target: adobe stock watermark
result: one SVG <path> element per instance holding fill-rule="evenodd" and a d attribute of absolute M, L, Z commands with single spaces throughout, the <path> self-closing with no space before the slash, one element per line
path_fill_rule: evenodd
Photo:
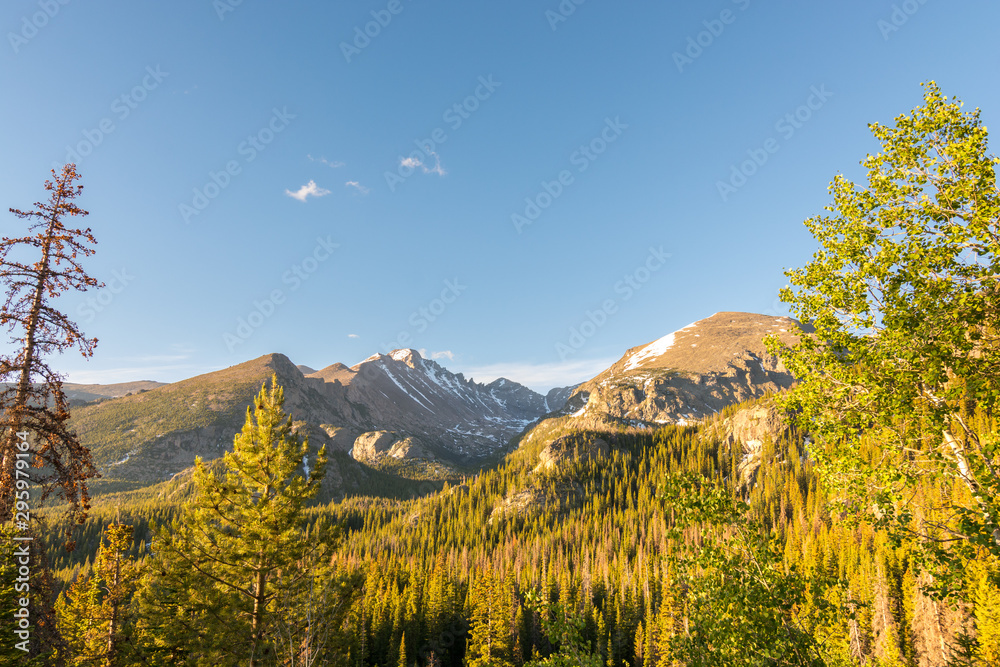
<path fill-rule="evenodd" d="M 14 591 L 20 596 L 11 600 L 15 608 L 12 614 L 14 633 L 20 641 L 13 645 L 17 649 L 28 653 L 31 633 L 30 600 L 31 557 L 29 543 L 34 539 L 30 534 L 12 535 L 13 544 L 10 548 L 10 554 L 13 559 L 17 576 L 14 580 Z M 23 533 L 27 533 L 31 521 L 30 490 L 32 454 L 28 431 L 20 431 L 16 433 L 15 447 L 17 451 L 13 467 L 15 472 L 14 489 L 14 513 L 12 517 L 14 527 Z"/>
<path fill-rule="evenodd" d="M 791 112 L 787 113 L 775 123 L 774 130 L 780 135 L 780 139 L 771 137 L 764 141 L 761 147 L 749 149 L 745 160 L 731 166 L 729 179 L 717 181 L 716 187 L 723 202 L 727 202 L 730 196 L 746 185 L 749 179 L 759 171 L 781 147 L 781 142 L 790 140 L 833 95 L 824 85 L 818 87 L 812 86 L 808 97 L 804 103 Z"/>
<path fill-rule="evenodd" d="M 417 149 L 406 156 L 399 155 L 396 172 L 384 171 L 385 181 L 391 192 L 395 192 L 396 188 L 420 168 L 428 173 L 433 170 L 426 167 L 431 156 L 437 156 L 436 149 L 448 141 L 449 136 L 444 127 L 438 127 L 429 133 L 428 138 L 414 140 Z M 470 95 L 446 108 L 442 115 L 442 120 L 452 131 L 456 131 L 486 102 L 503 83 L 494 80 L 493 74 L 478 77 L 478 85 Z M 440 162 L 436 165 L 440 174 Z"/>
<path fill-rule="evenodd" d="M 561 0 L 555 10 L 546 10 L 544 15 L 549 24 L 552 31 L 556 31 L 560 24 L 568 20 L 576 11 L 578 6 L 584 4 L 587 0 Z"/>
<path fill-rule="evenodd" d="M 929 0 L 904 0 L 901 4 L 892 4 L 892 11 L 888 19 L 881 19 L 877 22 L 877 26 L 883 37 L 884 41 L 888 41 L 891 35 L 901 29 Z"/>
<path fill-rule="evenodd" d="M 418 665 L 440 665 L 441 661 L 448 650 L 455 645 L 456 641 L 469 633 L 471 625 L 465 618 L 454 620 L 450 626 L 445 628 L 437 638 L 429 641 L 420 647 L 417 654 L 420 658 Z"/>
<path fill-rule="evenodd" d="M 147 66 L 142 80 L 130 90 L 115 98 L 110 105 L 110 111 L 115 116 L 102 118 L 93 129 L 85 129 L 82 133 L 82 139 L 75 144 L 67 145 L 65 158 L 62 162 L 54 161 L 52 165 L 55 170 L 66 164 L 71 163 L 79 165 L 117 129 L 116 121 L 123 122 L 148 98 L 150 93 L 158 88 L 165 78 L 169 77 L 169 72 L 163 72 L 160 65 L 154 66 Z"/>
<path fill-rule="evenodd" d="M 226 14 L 234 12 L 237 8 L 243 4 L 243 0 L 213 0 L 212 5 L 220 21 L 224 21 L 226 17 Z"/>
<path fill-rule="evenodd" d="M 683 52 L 675 51 L 672 57 L 679 72 L 683 73 L 685 67 L 691 65 L 709 48 L 722 36 L 728 26 L 736 22 L 739 14 L 728 8 L 721 11 L 717 18 L 702 21 L 705 29 L 688 38 L 686 47 Z M 731 0 L 740 11 L 744 11 L 751 5 L 751 0 Z"/>
<path fill-rule="evenodd" d="M 780 297 L 774 298 L 769 308 L 765 309 L 761 314 L 776 317 L 794 318 L 788 303 L 783 302 Z"/>
<path fill-rule="evenodd" d="M 575 182 L 573 171 L 564 168 L 552 181 L 543 180 L 540 184 L 541 189 L 537 194 L 525 198 L 525 206 L 522 212 L 516 212 L 511 215 L 511 222 L 518 234 L 523 233 L 523 228 L 532 224 Z M 570 155 L 569 162 L 575 168 L 577 173 L 583 173 L 605 152 L 611 144 L 617 141 L 629 126 L 621 122 L 617 115 L 614 119 L 606 118 L 604 127 L 589 143 L 580 146 Z"/>
<path fill-rule="evenodd" d="M 617 297 L 605 299 L 597 308 L 585 312 L 583 320 L 569 329 L 569 336 L 565 342 L 560 341 L 555 344 L 555 350 L 561 361 L 566 361 L 568 357 L 581 350 L 592 337 L 605 326 L 611 317 L 619 312 L 620 306 L 634 297 L 666 263 L 672 255 L 663 251 L 663 247 L 650 247 L 646 258 L 643 263 L 617 281 L 612 288 Z"/>
<path fill-rule="evenodd" d="M 26 15 L 22 17 L 19 33 L 9 32 L 8 39 L 15 54 L 19 53 L 20 49 L 36 36 L 59 12 L 62 7 L 68 5 L 72 0 L 38 0 L 37 4 L 40 10 L 30 15 Z"/>
<path fill-rule="evenodd" d="M 382 344 L 383 351 L 387 353 L 396 349 L 412 347 L 414 333 L 419 334 L 424 332 L 448 310 L 449 306 L 455 302 L 469 287 L 461 284 L 458 278 L 446 280 L 439 296 L 411 313 L 407 321 L 410 328 L 404 328 L 391 342 Z"/>
<path fill-rule="evenodd" d="M 286 302 L 287 294 L 282 288 L 276 288 L 261 299 L 253 301 L 253 307 L 246 317 L 239 317 L 233 333 L 223 333 L 223 341 L 231 354 L 238 346 L 245 342 L 274 315 L 280 305 Z M 283 273 L 281 277 L 282 284 L 289 286 L 288 292 L 296 292 L 341 245 L 333 242 L 328 234 L 327 238 L 317 237 L 315 246 L 310 253 Z"/>
<path fill-rule="evenodd" d="M 112 278 L 104 284 L 99 290 L 92 294 L 88 294 L 85 300 L 78 304 L 76 311 L 79 317 L 83 318 L 83 323 L 90 323 L 113 302 L 118 294 L 122 293 L 135 278 L 128 273 L 127 269 L 123 268 L 120 271 L 116 270 L 112 272 Z"/>
<path fill-rule="evenodd" d="M 242 172 L 243 166 L 254 161 L 296 117 L 285 108 L 281 109 L 273 108 L 271 117 L 267 123 L 255 133 L 250 135 L 236 147 L 236 152 L 243 160 L 231 159 L 218 171 L 210 171 L 207 180 L 203 186 L 194 188 L 191 203 L 183 202 L 178 206 L 179 214 L 186 224 L 190 223 L 192 217 L 200 215 L 209 205 L 215 199 L 231 184 L 233 178 Z"/>
<path fill-rule="evenodd" d="M 339 46 L 348 64 L 365 49 L 381 34 L 384 29 L 388 27 L 396 16 L 403 12 L 405 6 L 401 0 L 389 0 L 384 9 L 370 11 L 373 20 L 367 22 L 362 26 L 355 26 L 352 42 L 342 41 Z"/>

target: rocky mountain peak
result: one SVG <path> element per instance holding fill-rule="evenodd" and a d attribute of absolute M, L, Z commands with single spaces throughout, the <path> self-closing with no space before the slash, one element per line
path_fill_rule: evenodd
<path fill-rule="evenodd" d="M 764 342 L 765 335 L 774 334 L 789 345 L 794 341 L 800 325 L 792 318 L 737 312 L 721 312 L 697 321 L 647 344 L 629 349 L 621 359 L 593 379 L 579 386 L 566 404 L 563 412 L 575 419 L 585 421 L 611 421 L 636 426 L 691 422 L 702 419 L 731 404 L 778 392 L 791 386 L 793 379 L 781 361 L 767 352 Z"/>
<path fill-rule="evenodd" d="M 413 349 L 398 349 L 390 352 L 388 356 L 392 359 L 398 362 L 401 362 L 412 368 L 420 368 L 423 361 L 423 359 L 419 352 Z"/>

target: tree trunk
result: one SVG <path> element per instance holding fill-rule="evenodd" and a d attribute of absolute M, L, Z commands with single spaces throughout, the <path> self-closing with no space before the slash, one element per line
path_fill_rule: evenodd
<path fill-rule="evenodd" d="M 264 611 L 265 594 L 264 589 L 266 581 L 264 567 L 264 558 L 263 549 L 259 551 L 258 566 L 255 573 L 254 588 L 254 605 L 251 623 L 251 646 L 250 667 L 257 667 L 257 658 L 256 653 L 260 643 L 263 627 L 262 618 Z"/>
<path fill-rule="evenodd" d="M 118 595 L 121 584 L 120 580 L 121 560 L 120 555 L 116 555 L 115 562 L 115 569 L 113 581 L 108 593 L 112 599 L 111 617 L 109 620 L 106 647 L 104 667 L 112 667 L 114 660 L 116 649 L 115 635 L 118 629 L 119 602 Z"/>
<path fill-rule="evenodd" d="M 14 402 L 8 409 L 13 418 L 12 422 L 6 426 L 7 430 L 5 437 L 1 439 L 3 454 L 0 466 L 4 478 L 13 479 L 12 473 L 16 459 L 14 452 L 18 432 L 23 431 L 25 411 L 28 404 L 28 397 L 31 384 L 31 373 L 34 365 L 35 347 L 35 338 L 46 284 L 50 274 L 49 262 L 51 245 L 52 227 L 56 219 L 57 213 L 53 211 L 43 243 L 43 253 L 39 275 L 34 291 L 31 309 L 25 335 L 24 357 Z M 10 499 L 5 497 L 0 500 L 0 505 L 5 516 L 8 508 L 13 513 L 13 492 Z M 56 207 L 62 200 L 61 196 L 56 202 Z"/>

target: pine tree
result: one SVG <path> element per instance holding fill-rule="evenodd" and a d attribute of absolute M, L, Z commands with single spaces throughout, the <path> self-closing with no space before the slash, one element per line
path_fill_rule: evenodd
<path fill-rule="evenodd" d="M 7 635 L 0 643 L 0 664 L 23 665 L 37 667 L 43 667 L 49 664 L 50 651 L 38 651 L 39 628 L 37 621 L 30 614 L 33 609 L 27 608 L 28 617 L 24 617 L 25 609 L 21 603 L 25 595 L 24 581 L 18 581 L 20 548 L 23 543 L 14 540 L 22 534 L 9 522 L 0 522 L 0 614 L 5 620 Z M 27 626 L 21 625 L 21 617 L 25 619 Z"/>
<path fill-rule="evenodd" d="M 107 526 L 93 569 L 85 576 L 80 576 L 60 598 L 56 606 L 57 622 L 62 636 L 67 645 L 64 658 L 69 665 L 101 665 L 105 667 L 133 664 L 130 602 L 138 581 L 139 565 L 127 555 L 132 543 L 133 527 L 117 523 Z"/>
<path fill-rule="evenodd" d="M 332 538 L 326 534 L 305 540 L 304 503 L 315 496 L 326 469 L 325 448 L 310 459 L 311 467 L 307 478 L 300 473 L 309 446 L 292 433 L 292 420 L 282 410 L 284 395 L 274 376 L 269 391 L 264 383 L 252 409 L 247 408 L 246 423 L 217 471 L 197 459 L 194 474 L 195 495 L 172 525 L 155 529 L 152 549 L 155 559 L 139 596 L 144 646 L 158 662 L 245 664 L 255 667 L 275 660 L 275 634 L 282 614 L 292 613 L 281 604 L 293 604 L 314 580 L 301 564 L 329 547 Z"/>
<path fill-rule="evenodd" d="M 408 667 L 407 659 L 406 644 L 406 636 L 404 631 L 401 637 L 398 652 L 399 656 L 398 658 L 397 667 Z"/>
<path fill-rule="evenodd" d="M 504 592 L 503 581 L 491 568 L 487 568 L 474 584 L 470 597 L 473 608 L 471 617 L 472 635 L 467 650 L 467 667 L 512 667 L 512 646 L 510 610 Z"/>
<path fill-rule="evenodd" d="M 101 285 L 86 273 L 77 259 L 94 254 L 92 230 L 67 228 L 64 218 L 89 215 L 72 201 L 82 193 L 82 186 L 73 185 L 79 177 L 74 165 L 68 164 L 44 186 L 51 194 L 47 202 L 36 202 L 36 210 L 9 209 L 19 219 L 36 220 L 29 228 L 30 236 L 0 239 L 0 281 L 6 288 L 6 299 L 0 310 L 0 324 L 11 332 L 11 342 L 19 351 L 14 355 L 0 358 L 0 381 L 5 383 L 0 396 L 0 517 L 9 517 L 14 507 L 18 433 L 28 433 L 35 467 L 42 469 L 32 476 L 32 483 L 43 488 L 43 497 L 55 491 L 67 505 L 67 514 L 75 523 L 84 520 L 89 501 L 86 480 L 96 475 L 89 450 L 82 446 L 69 426 L 68 402 L 62 390 L 61 376 L 50 368 L 44 357 L 76 347 L 84 357 L 91 357 L 98 340 L 85 338 L 75 323 L 52 304 L 66 290 L 84 291 Z"/>
<path fill-rule="evenodd" d="M 527 602 L 529 607 L 540 612 L 545 634 L 552 643 L 557 645 L 557 651 L 545 659 L 534 657 L 524 667 L 601 667 L 603 661 L 600 652 L 593 652 L 583 637 L 583 629 L 586 625 L 585 619 L 573 616 L 570 610 L 561 603 L 548 603 L 536 592 L 528 591 Z M 642 643 L 641 622 L 636 634 L 637 645 Z"/>

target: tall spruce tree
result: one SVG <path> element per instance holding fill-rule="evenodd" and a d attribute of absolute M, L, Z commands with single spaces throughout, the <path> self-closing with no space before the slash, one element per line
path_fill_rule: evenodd
<path fill-rule="evenodd" d="M 92 571 L 78 578 L 60 598 L 56 605 L 57 623 L 66 646 L 60 657 L 69 665 L 110 667 L 135 664 L 132 636 L 133 620 L 130 607 L 131 599 L 138 581 L 139 565 L 127 555 L 132 546 L 133 527 L 116 522 L 106 528 Z"/>
<path fill-rule="evenodd" d="M 292 432 L 292 419 L 283 412 L 284 394 L 274 375 L 269 391 L 265 383 L 246 417 L 246 423 L 219 465 L 212 469 L 198 458 L 194 473 L 195 494 L 172 525 L 155 528 L 152 546 L 153 563 L 138 597 L 141 639 L 153 662 L 179 664 L 263 665 L 277 662 L 279 635 L 285 618 L 316 582 L 314 569 L 303 564 L 329 558 L 332 533 L 306 535 L 305 503 L 317 494 L 326 466 L 325 448 L 311 458 L 308 474 L 301 472 L 310 447 Z"/>
<path fill-rule="evenodd" d="M 36 471 L 31 482 L 43 489 L 43 497 L 55 491 L 67 505 L 71 519 L 82 522 L 88 506 L 86 480 L 96 475 L 89 450 L 84 447 L 70 428 L 68 403 L 62 389 L 61 376 L 46 363 L 45 357 L 76 347 L 84 357 L 91 357 L 98 340 L 85 338 L 76 324 L 54 306 L 55 299 L 68 290 L 84 291 L 101 285 L 84 271 L 79 259 L 92 255 L 96 241 L 90 229 L 68 228 L 65 218 L 89 215 L 73 202 L 82 192 L 83 186 L 73 184 L 79 177 L 74 164 L 68 164 L 43 187 L 51 194 L 47 202 L 36 202 L 34 210 L 9 209 L 17 218 L 32 221 L 28 236 L 0 239 L 0 282 L 6 289 L 6 298 L 0 309 L 0 326 L 8 328 L 17 353 L 0 358 L 0 382 L 6 383 L 0 394 L 0 515 L 6 520 L 14 507 L 18 432 L 28 432 Z"/>
<path fill-rule="evenodd" d="M 513 611 L 508 589 L 509 583 L 489 566 L 477 579 L 470 593 L 470 600 L 472 611 L 470 620 L 472 625 L 471 638 L 467 648 L 466 661 L 467 667 L 513 667 L 512 622 Z"/>

